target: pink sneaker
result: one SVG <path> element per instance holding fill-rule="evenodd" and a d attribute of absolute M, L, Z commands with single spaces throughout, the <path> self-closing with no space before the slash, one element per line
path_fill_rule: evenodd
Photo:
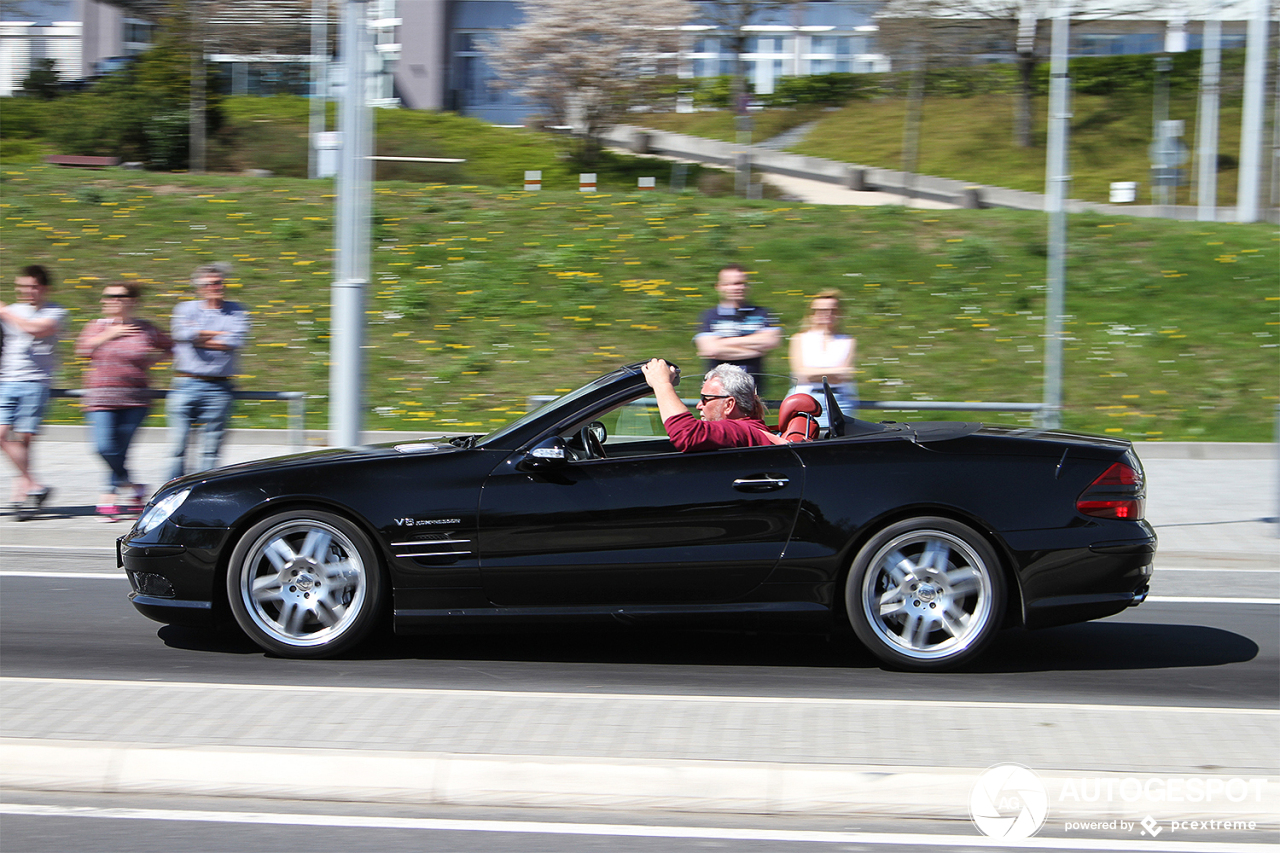
<path fill-rule="evenodd" d="M 117 521 L 122 512 L 117 505 L 103 505 L 101 504 L 96 507 L 97 518 L 101 521 L 106 522 L 113 522 Z"/>

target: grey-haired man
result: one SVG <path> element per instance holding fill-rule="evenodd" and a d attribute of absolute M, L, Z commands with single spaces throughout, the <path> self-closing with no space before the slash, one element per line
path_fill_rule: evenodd
<path fill-rule="evenodd" d="M 200 298 L 177 304 L 172 315 L 171 335 L 175 343 L 174 354 L 175 377 L 167 398 L 166 411 L 171 440 L 171 479 L 184 475 L 187 446 L 191 428 L 200 423 L 202 436 L 199 471 L 216 467 L 225 429 L 231 413 L 238 352 L 246 343 L 250 326 L 249 313 L 242 304 L 225 299 L 225 281 L 231 267 L 221 262 L 197 267 L 190 279 Z"/>

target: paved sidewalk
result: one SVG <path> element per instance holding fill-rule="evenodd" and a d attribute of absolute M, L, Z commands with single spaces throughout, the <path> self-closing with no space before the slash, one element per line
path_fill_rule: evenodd
<path fill-rule="evenodd" d="M 1275 711 L 1020 703 L 531 692 L 0 679 L 0 786 L 25 789 L 168 793 L 465 805 L 546 806 L 968 818 L 968 795 L 983 770 L 997 763 L 1017 762 L 1033 769 L 1047 787 L 1054 819 L 1234 817 L 1275 825 L 1280 814 Z M 1221 786 L 1214 802 L 1162 801 L 1159 795 L 1098 802 L 1098 786 L 1148 786 L 1148 782 Z"/>
<path fill-rule="evenodd" d="M 474 805 L 676 809 L 694 811 L 932 816 L 968 820 L 970 794 L 985 767 L 1015 761 L 1033 769 L 1046 785 L 1053 819 L 1238 818 L 1280 824 L 1280 711 L 1002 702 L 891 700 L 493 691 L 64 680 L 0 677 L 0 787 L 101 792 L 140 792 Z M 1163 444 L 1140 447 L 1149 479 L 1148 515 L 1161 535 L 1154 592 L 1161 594 L 1161 566 L 1241 568 L 1260 585 L 1252 594 L 1273 600 L 1280 541 L 1276 537 L 1277 466 L 1272 445 Z M 45 514 L 26 523 L 0 517 L 0 556 L 46 547 L 62 549 L 68 571 L 113 572 L 112 543 L 127 527 L 91 518 L 103 467 L 79 427 L 52 428 L 37 445 L 37 468 L 57 491 Z M 234 434 L 224 456 L 231 463 L 291 452 L 285 432 L 247 431 Z M 1220 791 L 1217 799 L 1089 797 L 1078 792 L 1130 784 Z M 160 429 L 135 446 L 133 456 L 140 478 L 156 484 L 165 463 Z"/>

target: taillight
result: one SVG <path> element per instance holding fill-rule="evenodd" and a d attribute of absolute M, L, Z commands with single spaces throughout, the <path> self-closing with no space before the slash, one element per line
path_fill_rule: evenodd
<path fill-rule="evenodd" d="M 1082 514 L 1094 517 L 1127 520 L 1140 520 L 1144 517 L 1145 503 L 1144 483 L 1141 472 L 1124 463 L 1114 463 L 1096 479 L 1077 499 L 1076 508 Z"/>

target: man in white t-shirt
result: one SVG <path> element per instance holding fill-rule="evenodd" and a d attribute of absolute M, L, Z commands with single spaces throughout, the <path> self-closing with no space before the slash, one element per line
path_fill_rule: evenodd
<path fill-rule="evenodd" d="M 20 521 L 30 518 L 48 499 L 51 489 L 37 481 L 31 471 L 31 443 L 41 427 L 56 364 L 56 344 L 66 325 L 67 310 L 47 300 L 50 283 L 49 273 L 41 265 L 23 267 L 14 280 L 18 301 L 10 304 L 0 302 L 0 323 L 3 327 L 3 351 L 0 355 L 0 448 L 17 470 L 12 497 L 14 518 Z"/>

